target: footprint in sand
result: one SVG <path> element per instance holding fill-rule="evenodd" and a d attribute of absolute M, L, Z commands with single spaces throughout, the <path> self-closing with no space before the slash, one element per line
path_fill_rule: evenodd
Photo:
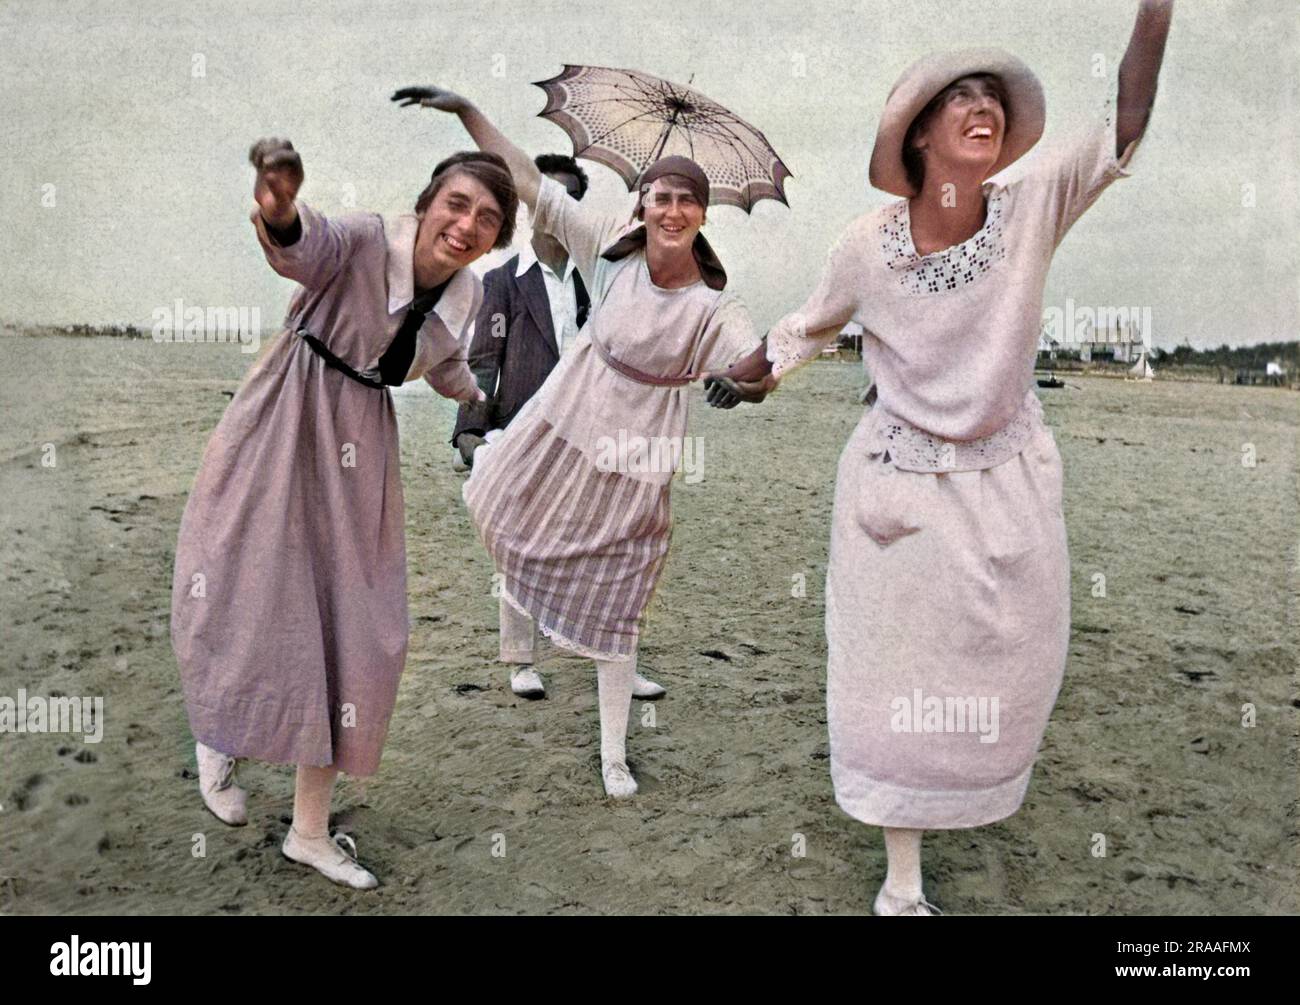
<path fill-rule="evenodd" d="M 35 793 L 45 782 L 44 776 L 38 773 L 28 777 L 21 787 L 14 794 L 12 798 L 12 804 L 19 812 L 24 812 L 35 806 L 36 800 Z"/>
<path fill-rule="evenodd" d="M 1213 680 L 1218 677 L 1217 672 L 1210 670 L 1193 670 L 1180 668 L 1175 673 L 1194 685 L 1198 685 L 1204 680 Z M 1177 676 L 1173 679 L 1177 680 Z"/>

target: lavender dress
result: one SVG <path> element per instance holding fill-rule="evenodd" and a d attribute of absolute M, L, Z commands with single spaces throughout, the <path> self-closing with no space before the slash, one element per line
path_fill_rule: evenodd
<path fill-rule="evenodd" d="M 180 527 L 174 570 L 172 636 L 193 736 L 228 755 L 336 768 L 358 776 L 376 772 L 405 659 L 408 635 L 403 500 L 394 405 L 388 390 L 370 388 L 331 368 L 295 332 L 305 326 L 337 357 L 359 372 L 372 374 L 414 299 L 413 254 L 418 218 L 352 214 L 331 220 L 301 203 L 302 237 L 285 248 L 268 235 L 256 210 L 252 217 L 267 260 L 275 271 L 298 282 L 282 331 L 230 403 L 205 451 Z M 455 274 L 418 332 L 415 357 L 406 379 L 425 378 L 440 394 L 466 401 L 477 393 L 466 359 L 469 326 L 481 300 L 480 282 L 466 269 Z"/>

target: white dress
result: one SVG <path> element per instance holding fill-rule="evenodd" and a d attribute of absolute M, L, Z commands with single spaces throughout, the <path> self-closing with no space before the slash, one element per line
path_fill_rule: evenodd
<path fill-rule="evenodd" d="M 1113 179 L 1125 175 L 1135 144 L 1118 159 L 1112 102 L 1105 116 L 1074 142 L 984 186 L 988 210 L 983 229 L 962 245 L 920 257 L 912 245 L 906 199 L 857 218 L 834 248 L 818 288 L 800 310 L 782 319 L 770 334 L 768 354 L 778 376 L 814 356 L 851 320 L 864 325 L 863 353 L 878 396 L 852 435 L 839 460 L 826 595 L 828 721 L 836 802 L 850 815 L 869 824 L 905 828 L 958 828 L 986 824 L 1014 813 L 1024 798 L 1036 754 L 1063 677 L 1069 634 L 1069 573 L 1059 453 L 1032 388 L 1045 281 L 1054 250 L 1069 228 Z"/>

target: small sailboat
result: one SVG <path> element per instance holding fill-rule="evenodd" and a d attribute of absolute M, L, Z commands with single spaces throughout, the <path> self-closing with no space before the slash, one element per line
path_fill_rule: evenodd
<path fill-rule="evenodd" d="M 1155 372 L 1147 359 L 1144 351 L 1140 356 L 1138 361 L 1129 370 L 1126 379 L 1142 382 L 1151 382 L 1155 376 Z"/>

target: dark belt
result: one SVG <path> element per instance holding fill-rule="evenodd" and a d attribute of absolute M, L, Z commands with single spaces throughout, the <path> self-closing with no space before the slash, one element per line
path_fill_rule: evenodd
<path fill-rule="evenodd" d="M 317 355 L 330 367 L 342 373 L 353 380 L 368 387 L 381 390 L 388 386 L 384 382 L 365 376 L 334 355 L 322 342 L 305 328 L 298 328 L 297 333 L 310 348 Z"/>
<path fill-rule="evenodd" d="M 450 282 L 450 278 L 440 285 L 415 296 L 397 332 L 377 362 L 379 380 L 364 376 L 334 354 L 315 336 L 304 327 L 299 327 L 296 332 L 310 348 L 330 367 L 337 370 L 357 382 L 374 389 L 383 389 L 388 386 L 399 386 L 404 382 L 415 356 L 418 332 L 428 314 L 435 306 Z"/>

